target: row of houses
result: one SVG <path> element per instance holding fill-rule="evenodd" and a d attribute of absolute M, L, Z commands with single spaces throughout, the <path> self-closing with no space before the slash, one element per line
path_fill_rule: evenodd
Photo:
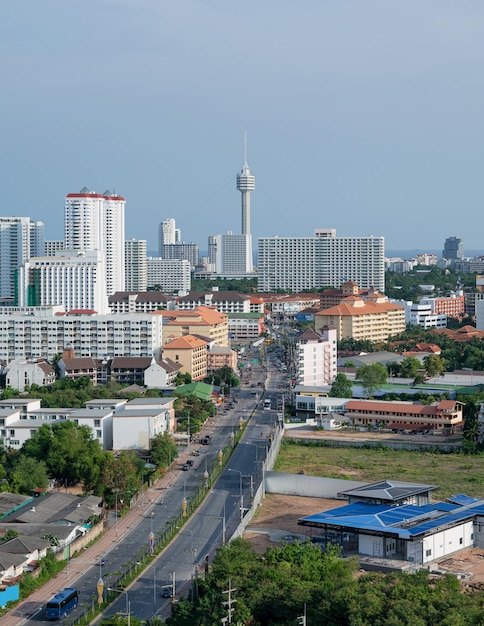
<path fill-rule="evenodd" d="M 86 535 L 93 521 L 101 519 L 103 514 L 102 499 L 94 496 L 79 497 L 57 491 L 40 497 L 32 497 L 2 492 L 0 496 L 0 535 L 5 535 L 9 530 L 18 535 L 0 543 L 0 586 L 13 586 L 18 582 L 22 574 L 35 571 L 39 564 L 40 559 L 46 556 L 48 549 L 63 555 L 72 544 Z"/>

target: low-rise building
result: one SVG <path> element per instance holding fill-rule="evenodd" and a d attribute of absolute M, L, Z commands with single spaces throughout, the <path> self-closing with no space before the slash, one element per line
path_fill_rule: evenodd
<path fill-rule="evenodd" d="M 190 291 L 187 295 L 178 297 L 176 303 L 178 310 L 191 310 L 201 306 L 207 307 L 208 306 L 213 307 L 218 311 L 225 313 L 250 313 L 250 303 L 251 297 L 247 294 L 242 294 L 235 291 L 219 291 L 217 287 L 209 291 Z"/>
<path fill-rule="evenodd" d="M 42 357 L 37 359 L 16 359 L 11 361 L 5 369 L 5 385 L 22 392 L 30 388 L 33 384 L 41 386 L 50 386 L 56 381 L 55 372 L 51 365 Z"/>
<path fill-rule="evenodd" d="M 163 351 L 164 357 L 182 365 L 181 373 L 189 373 L 194 381 L 204 379 L 207 374 L 207 342 L 197 337 L 189 334 L 173 339 L 164 345 Z"/>
<path fill-rule="evenodd" d="M 419 431 L 423 430 L 450 433 L 461 431 L 463 426 L 463 403 L 452 400 L 441 400 L 430 405 L 408 402 L 392 402 L 373 400 L 349 400 L 345 406 L 345 414 L 346 420 L 356 427 L 365 428 L 385 428 L 397 431 L 402 430 Z"/>
<path fill-rule="evenodd" d="M 164 344 L 171 342 L 174 338 L 178 338 L 187 335 L 201 335 L 218 345 L 226 348 L 229 344 L 228 323 L 228 314 L 222 313 L 211 307 L 206 307 L 200 306 L 192 310 L 179 310 L 159 311 L 152 314 L 153 317 L 161 319 L 163 323 L 163 340 Z"/>
<path fill-rule="evenodd" d="M 175 383 L 175 379 L 178 373 L 181 373 L 183 365 L 175 362 L 168 358 L 163 358 L 162 360 L 153 362 L 144 372 L 144 385 L 149 388 L 167 389 L 173 387 Z"/>
<path fill-rule="evenodd" d="M 374 298 L 365 300 L 356 296 L 348 296 L 337 306 L 320 311 L 315 316 L 315 328 L 326 326 L 335 327 L 337 331 L 337 339 L 351 338 L 356 339 L 367 339 L 373 341 L 385 341 L 390 337 L 394 336 L 405 330 L 405 308 L 388 302 L 385 296 L 378 294 Z"/>
<path fill-rule="evenodd" d="M 159 291 L 127 291 L 123 292 L 116 292 L 109 297 L 108 302 L 110 310 L 114 314 L 139 313 L 147 313 L 168 308 L 169 304 L 175 301 L 174 297 L 165 294 Z"/>
<path fill-rule="evenodd" d="M 260 313 L 228 313 L 228 329 L 230 338 L 235 341 L 244 340 L 251 340 L 256 339 L 265 332 L 264 315 Z"/>
<path fill-rule="evenodd" d="M 237 368 L 238 359 L 237 352 L 227 347 L 211 346 L 207 352 L 207 371 L 214 371 L 226 367 L 228 367 L 235 371 Z"/>

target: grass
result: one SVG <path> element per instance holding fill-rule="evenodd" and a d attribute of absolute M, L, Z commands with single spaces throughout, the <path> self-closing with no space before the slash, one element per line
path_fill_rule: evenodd
<path fill-rule="evenodd" d="M 283 441 L 274 469 L 276 471 L 296 474 L 303 471 L 307 475 L 370 482 L 376 482 L 384 479 L 431 484 L 441 487 L 433 494 L 436 500 L 444 499 L 454 494 L 463 493 L 475 497 L 484 497 L 484 455 L 471 456 L 462 454 L 443 454 L 428 452 L 417 452 L 384 448 L 371 449 L 363 448 L 333 448 L 320 445 Z"/>

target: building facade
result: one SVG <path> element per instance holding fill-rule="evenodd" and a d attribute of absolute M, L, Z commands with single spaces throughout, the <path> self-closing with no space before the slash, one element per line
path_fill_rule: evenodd
<path fill-rule="evenodd" d="M 326 326 L 335 327 L 337 331 L 337 339 L 351 338 L 356 339 L 368 339 L 372 341 L 385 341 L 390 337 L 397 335 L 405 330 L 405 308 L 388 302 L 384 296 L 365 301 L 355 296 L 348 296 L 337 306 L 322 310 L 315 314 L 315 328 L 320 328 Z"/>
<path fill-rule="evenodd" d="M 194 310 L 183 311 L 177 310 L 158 311 L 152 315 L 163 319 L 163 332 L 164 342 L 167 343 L 173 339 L 190 334 L 204 337 L 209 342 L 222 347 L 228 347 L 229 343 L 228 322 L 228 316 L 209 307 L 198 307 Z"/>
<path fill-rule="evenodd" d="M 61 305 L 65 311 L 85 309 L 92 310 L 104 314 L 109 311 L 105 287 L 105 268 L 100 251 L 95 250 L 81 251 L 64 250 L 53 257 L 35 257 L 25 262 L 17 272 L 17 288 L 16 305 L 21 306 L 32 306 Z"/>
<path fill-rule="evenodd" d="M 44 240 L 43 236 L 44 228 L 43 222 L 33 222 L 27 217 L 0 217 L 0 299 L 13 302 L 16 294 L 16 270 L 39 250 L 43 247 Z"/>
<path fill-rule="evenodd" d="M 50 361 L 65 348 L 73 350 L 76 357 L 90 357 L 97 359 L 119 356 L 153 356 L 157 359 L 161 358 L 161 350 L 163 333 L 162 318 L 153 314 L 100 315 L 93 312 L 82 311 L 59 315 L 14 314 L 0 317 L 0 358 L 7 363 L 17 358 L 44 358 Z"/>
<path fill-rule="evenodd" d="M 181 373 L 187 373 L 191 375 L 193 381 L 202 380 L 207 376 L 207 342 L 195 336 L 189 334 L 170 340 L 163 348 L 163 355 L 165 359 L 169 359 L 182 365 Z"/>
<path fill-rule="evenodd" d="M 150 288 L 159 288 L 164 294 L 172 294 L 185 293 L 191 290 L 191 271 L 190 262 L 185 259 L 164 259 L 160 257 L 147 257 L 147 286 Z"/>
<path fill-rule="evenodd" d="M 282 237 L 260 238 L 258 242 L 258 290 L 264 292 L 272 292 L 280 290 L 294 292 L 319 289 L 326 286 L 339 288 L 347 280 L 356 281 L 361 288 L 373 287 L 384 293 L 384 278 L 385 265 L 383 237 L 357 237 L 315 236 L 313 237 Z"/>
<path fill-rule="evenodd" d="M 128 291 L 146 291 L 147 287 L 147 244 L 146 240 L 129 239 L 125 243 L 125 289 Z"/>
<path fill-rule="evenodd" d="M 78 193 L 69 193 L 65 200 L 65 248 L 76 250 L 100 250 L 105 266 L 106 292 L 108 296 L 117 291 L 123 291 L 125 287 L 125 206 L 126 202 L 124 198 L 107 190 L 102 194 L 96 194 L 85 187 Z"/>
<path fill-rule="evenodd" d="M 302 386 L 312 386 L 331 385 L 336 377 L 337 371 L 337 332 L 335 328 L 325 327 L 317 331 L 311 329 L 307 329 L 298 337 L 296 345 L 296 383 Z"/>

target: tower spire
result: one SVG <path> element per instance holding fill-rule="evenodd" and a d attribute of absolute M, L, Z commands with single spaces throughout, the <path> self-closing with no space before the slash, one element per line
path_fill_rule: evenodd
<path fill-rule="evenodd" d="M 250 235 L 250 192 L 255 190 L 255 178 L 251 173 L 247 161 L 247 130 L 244 133 L 244 163 L 241 171 L 237 176 L 237 189 L 242 193 L 242 234 L 246 235 Z"/>

